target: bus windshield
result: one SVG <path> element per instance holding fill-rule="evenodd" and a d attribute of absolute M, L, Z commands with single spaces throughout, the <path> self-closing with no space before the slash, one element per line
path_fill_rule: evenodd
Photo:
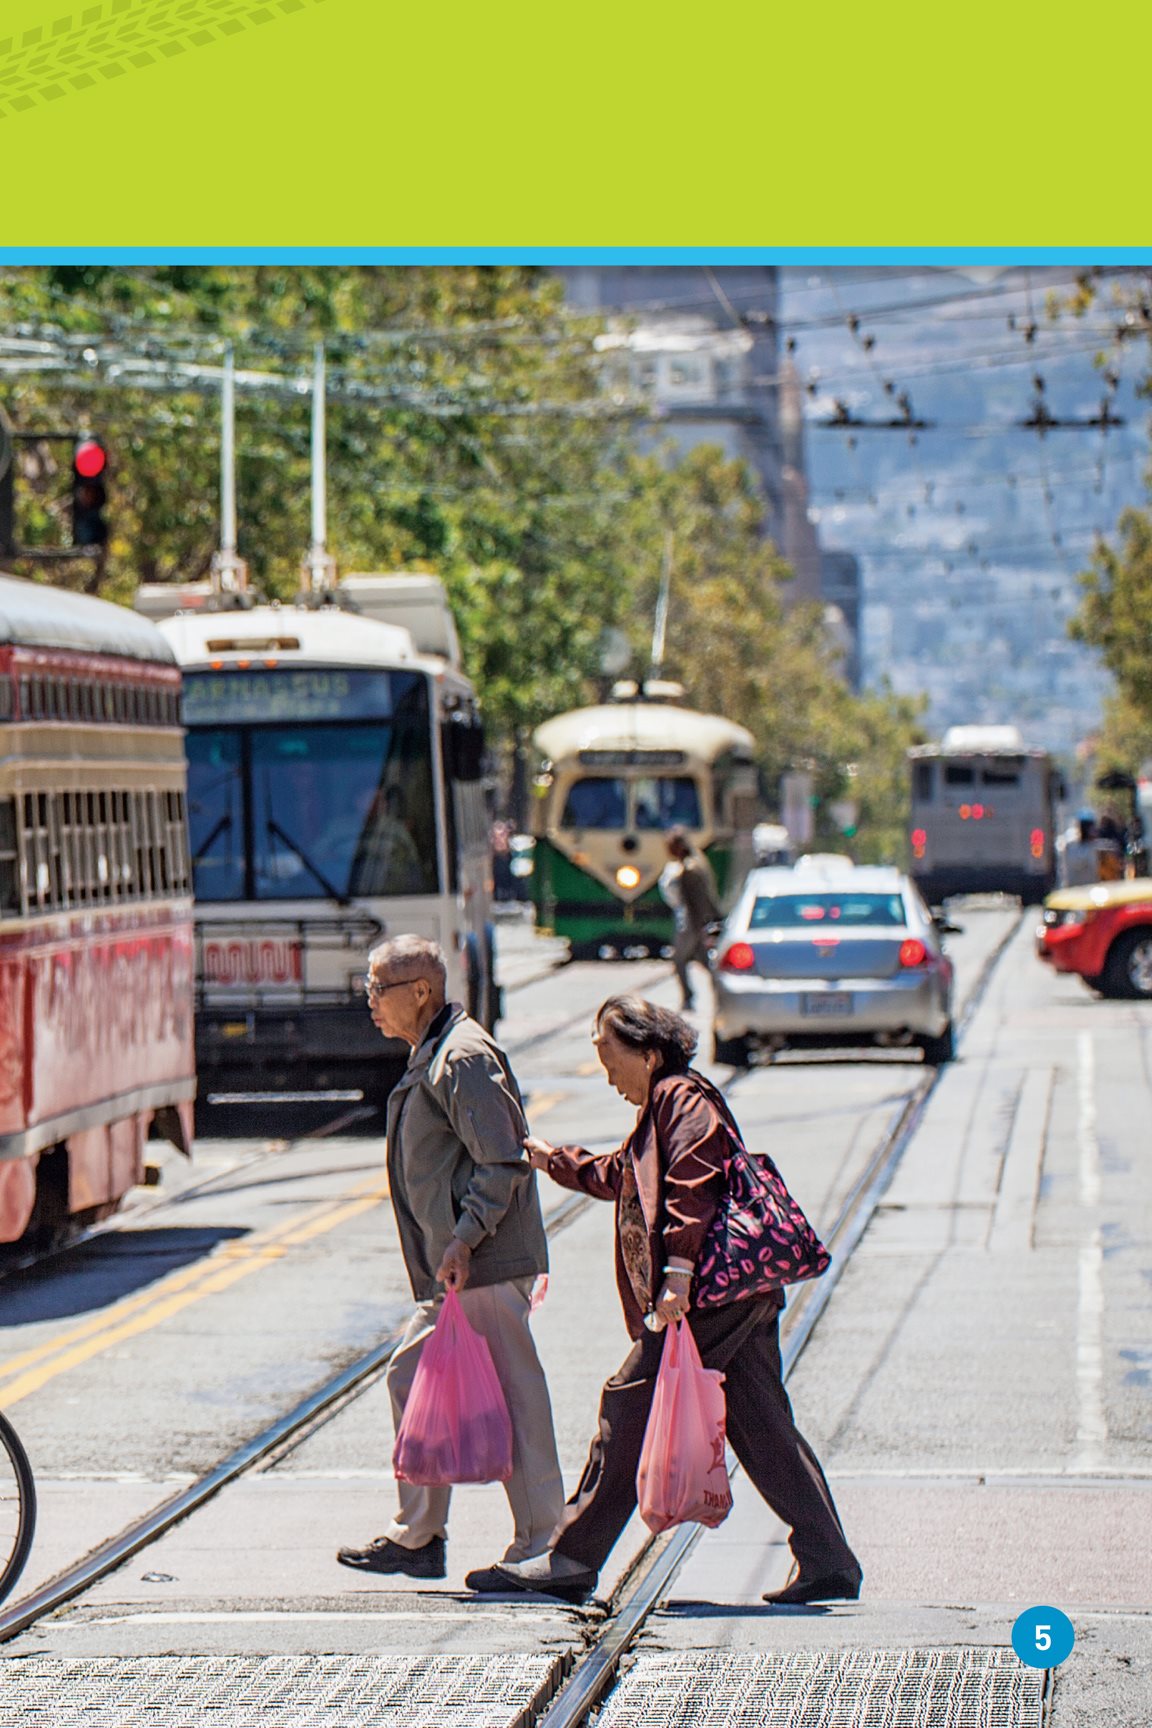
<path fill-rule="evenodd" d="M 397 672 L 389 677 L 389 718 L 290 724 L 275 720 L 191 725 L 187 735 L 189 823 L 195 897 L 202 901 L 332 899 L 436 893 L 438 886 L 430 730 L 426 683 L 422 676 Z"/>

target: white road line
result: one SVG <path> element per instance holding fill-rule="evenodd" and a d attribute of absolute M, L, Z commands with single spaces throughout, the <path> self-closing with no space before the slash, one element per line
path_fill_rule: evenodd
<path fill-rule="evenodd" d="M 1108 1432 L 1103 1397 L 1103 1253 L 1098 1211 L 1100 1199 L 1100 1168 L 1095 1089 L 1095 1055 L 1092 1034 L 1086 1031 L 1078 1035 L 1078 1096 L 1079 1204 L 1090 1234 L 1079 1253 L 1076 1369 L 1078 1409 L 1077 1452 L 1071 1468 L 1089 1472 L 1100 1469 Z"/>

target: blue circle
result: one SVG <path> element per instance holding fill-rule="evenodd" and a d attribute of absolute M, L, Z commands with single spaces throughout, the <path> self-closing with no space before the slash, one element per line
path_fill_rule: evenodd
<path fill-rule="evenodd" d="M 1064 1662 L 1073 1649 L 1075 1638 L 1074 1626 L 1063 1612 L 1050 1606 L 1041 1605 L 1029 1608 L 1018 1616 L 1012 1629 L 1012 1646 L 1019 1659 L 1028 1666 L 1043 1669 L 1056 1666 Z"/>

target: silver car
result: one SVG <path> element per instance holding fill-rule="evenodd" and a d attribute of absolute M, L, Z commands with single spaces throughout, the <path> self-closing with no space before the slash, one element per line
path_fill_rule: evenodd
<path fill-rule="evenodd" d="M 874 1044 L 920 1048 L 927 1063 L 951 1061 L 954 1051 L 952 1015 L 953 966 L 943 950 L 941 935 L 954 927 L 934 919 L 907 876 L 891 867 L 854 867 L 850 861 L 831 857 L 802 859 L 792 868 L 764 868 L 751 871 L 718 939 L 714 969 L 714 1055 L 716 1061 L 744 1068 L 755 1048 Z"/>

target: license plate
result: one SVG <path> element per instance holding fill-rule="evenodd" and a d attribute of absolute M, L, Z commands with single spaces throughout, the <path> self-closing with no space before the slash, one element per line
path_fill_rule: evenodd
<path fill-rule="evenodd" d="M 853 1010 L 853 998 L 850 992 L 826 992 L 801 995 L 801 1012 L 808 1016 L 837 1016 L 850 1015 Z"/>

